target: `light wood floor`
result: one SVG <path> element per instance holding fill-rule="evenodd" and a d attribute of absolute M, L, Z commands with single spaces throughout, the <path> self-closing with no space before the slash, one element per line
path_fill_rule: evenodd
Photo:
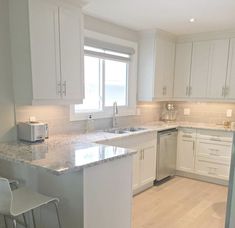
<path fill-rule="evenodd" d="M 176 177 L 171 180 L 159 186 L 156 186 L 134 197 L 133 218 L 133 228 L 224 228 L 227 193 L 227 187 L 221 186 L 180 177 Z"/>

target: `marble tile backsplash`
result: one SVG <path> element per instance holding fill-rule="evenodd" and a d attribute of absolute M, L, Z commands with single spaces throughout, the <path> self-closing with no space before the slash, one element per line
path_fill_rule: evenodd
<path fill-rule="evenodd" d="M 209 123 L 222 124 L 224 120 L 235 121 L 235 103 L 215 103 L 209 102 L 205 103 L 201 102 L 175 102 L 176 107 L 178 111 L 177 120 L 180 121 L 192 122 Z M 226 113 L 228 109 L 232 109 L 232 117 L 226 117 Z M 190 111 L 190 115 L 186 116 L 185 114 L 184 116 L 184 109 L 189 107 Z"/>
<path fill-rule="evenodd" d="M 16 106 L 16 122 L 27 121 L 29 118 L 29 116 L 35 116 L 38 120 L 49 123 L 50 134 L 69 133 L 77 132 L 81 133 L 85 132 L 86 128 L 86 121 L 70 121 L 70 110 L 69 106 Z M 226 120 L 235 121 L 235 103 L 216 103 L 188 102 L 172 102 L 175 104 L 177 111 L 177 121 L 195 122 L 206 123 L 222 124 Z M 134 125 L 138 125 L 146 123 L 160 120 L 161 113 L 164 107 L 165 102 L 148 103 L 144 103 L 140 102 L 137 107 L 139 110 L 139 115 L 132 116 L 118 117 L 118 124 L 121 128 L 123 126 Z M 105 118 L 103 119 L 97 119 L 94 121 L 95 129 L 106 129 L 112 127 L 112 118 Z M 230 118 L 226 118 L 226 111 L 230 108 L 233 112 L 233 116 Z M 186 116 L 184 114 L 184 109 L 189 107 L 190 111 L 190 115 Z"/>
<path fill-rule="evenodd" d="M 80 133 L 85 132 L 86 128 L 86 121 L 70 121 L 70 106 L 16 106 L 16 123 L 21 122 L 28 121 L 30 116 L 35 116 L 38 121 L 48 122 L 50 134 L 54 134 L 74 132 L 78 132 Z M 159 116 L 161 111 L 161 107 L 162 107 L 161 103 L 142 103 L 138 105 L 139 115 L 129 116 L 121 116 L 117 119 L 119 127 L 130 125 L 136 125 L 159 120 Z M 94 120 L 95 129 L 99 130 L 100 129 L 106 129 L 112 127 L 112 118 L 105 118 L 103 119 L 98 119 Z"/>

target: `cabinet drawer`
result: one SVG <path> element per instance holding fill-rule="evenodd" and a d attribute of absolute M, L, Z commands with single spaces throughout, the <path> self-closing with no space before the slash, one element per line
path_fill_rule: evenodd
<path fill-rule="evenodd" d="M 232 149 L 232 145 L 231 143 L 221 142 L 214 142 L 203 140 L 198 140 L 197 145 L 197 153 L 196 151 L 197 156 L 208 156 L 212 158 L 210 159 L 224 159 L 229 161 L 230 163 Z"/>
<path fill-rule="evenodd" d="M 201 175 L 211 176 L 214 177 L 227 180 L 229 179 L 229 175 L 230 167 L 228 164 L 220 164 L 207 161 L 204 160 L 206 159 L 199 157 L 196 160 L 195 167 L 196 173 L 200 174 Z"/>

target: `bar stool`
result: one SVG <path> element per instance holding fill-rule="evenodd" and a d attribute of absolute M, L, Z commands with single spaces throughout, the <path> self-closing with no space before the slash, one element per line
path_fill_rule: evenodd
<path fill-rule="evenodd" d="M 27 222 L 25 216 L 26 213 L 31 212 L 32 214 L 33 224 L 34 228 L 36 228 L 35 216 L 34 215 L 34 210 L 50 203 L 53 203 L 55 206 L 58 222 L 59 228 L 62 228 L 60 219 L 59 215 L 58 206 L 59 201 L 57 198 L 53 198 L 34 192 L 29 189 L 25 188 L 19 188 L 13 191 L 11 189 L 10 184 L 8 180 L 4 178 L 0 178 L 0 214 L 1 214 L 8 217 L 12 219 L 13 225 L 14 228 L 16 228 L 17 224 L 21 224 L 27 228 Z M 16 217 L 23 216 L 24 222 L 19 221 Z M 7 225 L 6 221 L 5 219 L 5 224 L 7 228 Z"/>

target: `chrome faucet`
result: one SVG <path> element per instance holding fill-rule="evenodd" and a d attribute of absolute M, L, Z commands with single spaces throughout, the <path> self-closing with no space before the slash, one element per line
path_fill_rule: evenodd
<path fill-rule="evenodd" d="M 118 106 L 116 100 L 113 104 L 113 128 L 116 128 L 117 126 L 117 119 L 116 115 L 118 115 Z"/>

